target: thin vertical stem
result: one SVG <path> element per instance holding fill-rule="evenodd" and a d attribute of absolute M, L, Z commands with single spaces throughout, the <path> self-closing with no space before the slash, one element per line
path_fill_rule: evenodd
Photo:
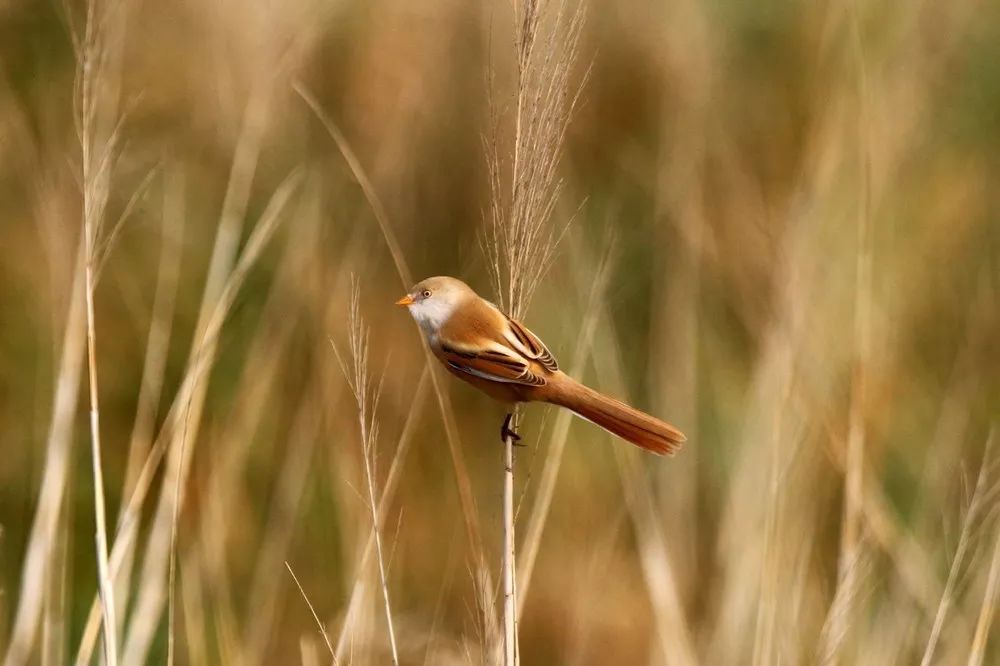
<path fill-rule="evenodd" d="M 503 547 L 502 570 L 504 597 L 503 619 L 504 623 L 504 666 L 515 666 L 518 662 L 517 638 L 515 564 L 514 492 L 514 469 L 513 438 L 508 432 L 504 439 L 503 511 Z"/>
<path fill-rule="evenodd" d="M 371 516 L 382 594 L 388 629 L 389 639 L 392 655 L 393 665 L 398 666 L 399 662 L 398 653 L 392 616 L 389 595 L 378 516 L 378 503 L 376 499 L 371 460 L 373 453 L 367 445 L 364 457 L 364 462 L 368 491 Z M 367 434 L 363 417 L 361 423 L 363 440 Z"/>
<path fill-rule="evenodd" d="M 111 165 L 115 151 L 116 132 L 103 126 L 97 114 L 98 101 L 95 97 L 95 86 L 106 65 L 103 61 L 107 48 L 105 14 L 98 15 L 95 1 L 88 3 L 84 47 L 79 65 L 78 77 L 80 98 L 79 135 L 82 159 L 84 258 L 84 290 L 90 410 L 91 455 L 94 486 L 95 532 L 99 586 L 104 622 L 104 641 L 105 661 L 110 666 L 117 665 L 117 646 L 114 589 L 109 567 L 100 428 L 100 416 L 96 353 L 96 333 L 94 297 L 99 256 L 97 248 L 102 220 L 107 202 Z M 111 128 L 118 123 L 112 112 L 107 120 Z"/>
<path fill-rule="evenodd" d="M 399 660 L 389 594 L 379 521 L 379 502 L 376 497 L 375 478 L 375 444 L 378 438 L 378 428 L 376 416 L 382 388 L 381 380 L 373 387 L 369 373 L 369 331 L 360 315 L 360 290 L 356 281 L 353 286 L 349 314 L 349 336 L 350 365 L 344 360 L 331 339 L 331 345 L 356 400 L 362 454 L 379 575 L 393 664 L 398 666 Z"/>
<path fill-rule="evenodd" d="M 552 258 L 554 248 L 561 236 L 550 227 L 554 209 L 563 184 L 556 172 L 568 122 L 577 97 L 570 93 L 570 73 L 576 57 L 582 19 L 582 4 L 570 15 L 564 15 L 564 4 L 552 15 L 545 0 L 521 0 L 514 3 L 517 66 L 510 177 L 510 184 L 503 183 L 498 122 L 493 122 L 493 137 L 486 142 L 490 179 L 492 209 L 482 243 L 499 306 L 517 320 L 523 316 L 533 293 Z M 504 664 L 510 666 L 518 662 L 517 627 L 517 592 L 515 571 L 513 440 L 506 434 L 504 438 L 502 575 L 504 593 L 503 616 Z"/>
<path fill-rule="evenodd" d="M 100 594 L 104 619 L 104 637 L 105 659 L 109 666 L 117 665 L 117 648 L 114 592 L 113 583 L 109 572 L 105 505 L 99 420 L 99 407 L 96 353 L 96 331 L 94 311 L 94 240 L 95 230 L 94 219 L 85 218 L 86 263 L 85 268 L 85 287 L 88 369 L 90 401 L 90 419 L 91 451 L 94 485 L 96 544 Z M 85 212 L 90 210 L 89 201 L 90 195 L 85 188 L 84 197 Z"/>

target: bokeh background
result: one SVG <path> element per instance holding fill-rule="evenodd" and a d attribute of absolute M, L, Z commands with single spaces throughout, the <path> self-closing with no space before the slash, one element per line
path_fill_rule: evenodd
<path fill-rule="evenodd" d="M 582 89 L 559 167 L 565 184 L 552 224 L 567 227 L 525 320 L 577 377 L 678 424 L 690 441 L 674 459 L 653 459 L 581 422 L 535 406 L 526 410 L 517 462 L 521 660 L 526 664 L 999 663 L 1000 637 L 991 616 L 1000 576 L 995 428 L 1000 402 L 1000 6 L 990 1 L 589 2 L 573 78 Z M 415 276 L 454 274 L 488 295 L 490 286 L 479 238 L 490 204 L 485 142 L 493 113 L 509 124 L 514 82 L 514 11 L 508 2 L 122 1 L 102 28 L 114 36 L 97 90 L 101 112 L 121 117 L 104 215 L 108 252 L 94 296 L 104 481 L 111 546 L 134 535 L 116 582 L 120 652 L 127 662 L 175 663 L 330 663 L 330 654 L 307 600 L 343 664 L 390 662 L 376 565 L 365 549 L 371 530 L 357 408 L 329 341 L 346 350 L 353 283 L 370 333 L 370 373 L 382 383 L 374 457 L 393 617 L 403 664 L 491 663 L 495 659 L 502 474 L 501 408 L 440 372 L 438 398 L 414 323 L 392 303 Z M 97 584 L 80 249 L 84 179 L 74 111 L 86 6 L 74 1 L 4 0 L 0 6 L 0 650 L 13 665 L 102 658 L 93 622 Z M 130 523 L 119 518 L 137 488 L 145 488 Z M 218 335 L 205 335 L 206 312 L 217 313 Z"/>

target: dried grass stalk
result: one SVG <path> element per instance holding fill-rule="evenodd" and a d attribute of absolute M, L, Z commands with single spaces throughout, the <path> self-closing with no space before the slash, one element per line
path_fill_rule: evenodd
<path fill-rule="evenodd" d="M 976 522 L 982 518 L 991 482 L 991 454 L 993 442 L 992 432 L 986 445 L 975 486 L 963 519 L 959 539 L 942 595 L 938 605 L 934 620 L 921 662 L 921 666 L 928 666 L 932 663 L 946 618 L 957 597 L 956 589 L 960 573 L 966 562 L 966 557 L 973 542 Z"/>
<path fill-rule="evenodd" d="M 82 155 L 83 224 L 84 230 L 84 295 L 85 299 L 92 471 L 94 480 L 95 532 L 99 588 L 104 622 L 104 654 L 107 665 L 117 664 L 117 626 L 114 587 L 109 565 L 100 426 L 99 389 L 96 345 L 97 341 L 94 300 L 98 273 L 119 225 L 105 236 L 103 226 L 110 190 L 113 169 L 119 154 L 120 125 L 123 119 L 119 112 L 120 72 L 124 16 L 118 3 L 99 3 L 90 1 L 87 8 L 83 42 L 76 44 L 78 69 L 75 81 L 75 122 Z"/>
<path fill-rule="evenodd" d="M 342 356 L 335 345 L 331 344 L 356 402 L 367 493 L 368 507 L 370 511 L 382 596 L 393 663 L 398 666 L 399 661 L 387 581 L 385 561 L 379 524 L 379 502 L 376 497 L 375 480 L 377 460 L 375 445 L 378 438 L 378 425 L 376 414 L 382 391 L 384 374 L 375 385 L 369 373 L 369 331 L 360 314 L 360 290 L 356 281 L 352 290 L 348 322 L 349 338 L 348 357 Z"/>
<path fill-rule="evenodd" d="M 45 454 L 45 467 L 39 491 L 39 498 L 26 550 L 16 614 L 4 663 L 14 666 L 27 662 L 34 642 L 42 607 L 46 580 L 52 573 L 59 528 L 68 481 L 74 416 L 77 408 L 84 346 L 86 342 L 83 300 L 83 266 L 85 258 L 81 239 L 70 295 L 68 313 L 66 319 Z"/>
<path fill-rule="evenodd" d="M 564 185 L 557 172 L 568 125 L 582 86 L 573 88 L 571 82 L 583 20 L 582 3 L 572 10 L 562 1 L 554 8 L 545 0 L 530 0 L 515 4 L 515 42 L 517 70 L 514 113 L 513 147 L 509 157 L 502 157 L 501 112 L 493 99 L 493 71 L 489 71 L 493 133 L 484 139 L 490 181 L 491 205 L 481 242 L 499 307 L 520 319 L 552 259 L 562 231 L 552 224 L 553 213 Z M 508 436 L 504 442 L 503 507 L 503 555 L 502 559 L 504 662 L 508 666 L 518 663 L 515 563 L 514 459 L 512 438 Z"/>
<path fill-rule="evenodd" d="M 986 585 L 970 653 L 968 660 L 968 666 L 980 666 L 984 661 L 986 647 L 995 610 L 998 589 L 1000 589 L 1000 526 L 994 522 L 994 529 L 996 536 Z"/>

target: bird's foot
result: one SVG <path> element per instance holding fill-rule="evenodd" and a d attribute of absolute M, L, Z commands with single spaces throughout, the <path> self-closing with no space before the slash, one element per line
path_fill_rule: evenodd
<path fill-rule="evenodd" d="M 505 418 L 500 433 L 502 442 L 506 442 L 507 438 L 510 438 L 514 446 L 522 447 L 526 445 L 520 443 L 521 437 L 511 426 L 513 417 L 513 413 L 508 413 Z"/>

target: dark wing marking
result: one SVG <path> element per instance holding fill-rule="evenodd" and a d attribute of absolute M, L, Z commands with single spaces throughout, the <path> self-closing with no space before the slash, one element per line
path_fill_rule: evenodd
<path fill-rule="evenodd" d="M 441 351 L 445 362 L 454 369 L 490 381 L 535 386 L 540 386 L 546 383 L 545 379 L 532 373 L 527 363 L 511 353 L 505 353 L 498 348 L 475 352 L 452 345 L 441 344 Z"/>
<path fill-rule="evenodd" d="M 558 370 L 558 363 L 542 341 L 528 329 L 514 319 L 507 317 L 510 332 L 513 337 L 512 342 L 518 345 L 526 356 L 540 363 L 548 370 L 554 372 Z"/>

